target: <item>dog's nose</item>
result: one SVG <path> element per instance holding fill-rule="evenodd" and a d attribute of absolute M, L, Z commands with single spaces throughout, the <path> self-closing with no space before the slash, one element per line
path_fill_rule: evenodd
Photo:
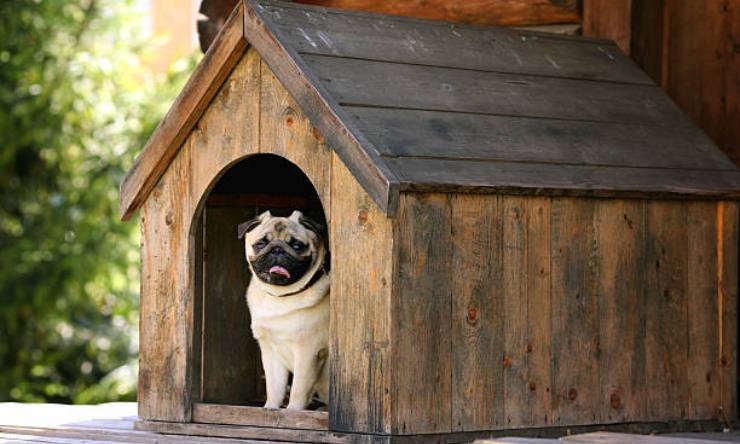
<path fill-rule="evenodd" d="M 281 247 L 274 247 L 269 253 L 270 256 L 279 257 L 284 256 L 287 254 L 285 250 Z"/>

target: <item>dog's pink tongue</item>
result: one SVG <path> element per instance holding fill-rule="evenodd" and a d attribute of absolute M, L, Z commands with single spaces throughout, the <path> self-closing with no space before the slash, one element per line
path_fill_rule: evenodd
<path fill-rule="evenodd" d="M 275 265 L 270 268 L 269 273 L 271 274 L 275 274 L 283 276 L 286 278 L 290 278 L 290 274 L 287 269 L 278 265 Z"/>

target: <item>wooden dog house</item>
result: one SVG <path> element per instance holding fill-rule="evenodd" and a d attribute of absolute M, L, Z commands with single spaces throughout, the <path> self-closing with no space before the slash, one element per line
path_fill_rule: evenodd
<path fill-rule="evenodd" d="M 140 209 L 142 232 L 141 348 L 139 387 L 139 428 L 171 433 L 288 441 L 341 442 L 460 442 L 504 432 L 559 433 L 581 426 L 652 428 L 716 427 L 735 419 L 738 261 L 738 206 L 740 172 L 612 42 L 325 9 L 288 3 L 248 1 L 237 7 L 121 186 L 123 219 Z M 249 278 L 235 225 L 267 207 L 277 211 L 301 208 L 328 222 L 331 254 L 331 394 L 328 412 L 265 411 L 259 356 L 251 335 L 243 294 Z"/>

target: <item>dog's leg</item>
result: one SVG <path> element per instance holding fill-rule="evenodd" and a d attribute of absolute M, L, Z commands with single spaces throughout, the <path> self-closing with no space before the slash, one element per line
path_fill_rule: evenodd
<path fill-rule="evenodd" d="M 311 399 L 320 368 L 320 364 L 316 355 L 312 353 L 297 353 L 295 357 L 293 380 L 289 402 L 287 409 L 292 410 L 304 410 L 307 406 Z"/>
<path fill-rule="evenodd" d="M 261 355 L 265 374 L 267 399 L 264 408 L 279 409 L 285 396 L 289 372 L 287 368 L 282 364 L 269 345 L 260 343 Z"/>

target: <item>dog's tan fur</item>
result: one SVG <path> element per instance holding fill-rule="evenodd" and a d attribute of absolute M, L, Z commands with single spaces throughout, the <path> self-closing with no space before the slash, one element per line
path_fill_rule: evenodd
<path fill-rule="evenodd" d="M 273 217 L 268 211 L 259 216 L 259 224 L 245 235 L 245 250 L 252 276 L 246 295 L 252 321 L 251 326 L 253 334 L 259 343 L 266 378 L 267 408 L 280 408 L 286 391 L 289 371 L 293 374 L 293 378 L 289 401 L 287 409 L 304 410 L 315 392 L 323 402 L 328 402 L 328 362 L 329 288 L 329 275 L 325 274 L 309 287 L 303 289 L 323 266 L 326 255 L 324 240 L 316 233 L 301 223 L 302 214 L 296 210 L 289 218 Z M 256 255 L 252 245 L 260 239 L 282 239 L 280 237 L 298 239 L 310 247 L 306 254 L 311 254 L 312 260 L 309 270 L 299 279 L 291 285 L 281 286 L 268 284 L 259 278 L 252 267 L 252 260 Z"/>

